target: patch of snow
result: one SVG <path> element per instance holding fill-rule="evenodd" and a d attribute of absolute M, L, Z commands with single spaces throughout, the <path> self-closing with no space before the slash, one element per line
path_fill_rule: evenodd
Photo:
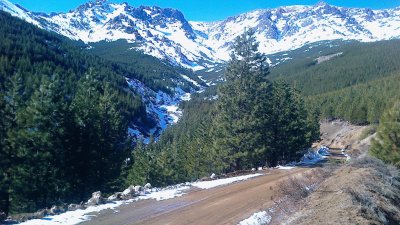
<path fill-rule="evenodd" d="M 81 223 L 90 220 L 94 217 L 93 213 L 99 212 L 103 210 L 114 210 L 117 214 L 116 208 L 124 204 L 129 204 L 141 200 L 150 199 L 154 199 L 160 201 L 173 198 L 182 196 L 187 189 L 191 188 L 187 185 L 181 185 L 178 185 L 165 188 L 158 191 L 151 192 L 145 195 L 134 198 L 129 200 L 117 201 L 96 206 L 91 206 L 85 209 L 79 209 L 74 211 L 70 211 L 57 215 L 51 216 L 47 216 L 42 219 L 34 219 L 19 224 L 23 225 L 73 225 Z"/>
<path fill-rule="evenodd" d="M 195 86 L 200 87 L 202 86 L 200 85 L 194 80 L 185 75 L 181 74 L 181 77 L 195 85 Z"/>
<path fill-rule="evenodd" d="M 186 93 L 179 98 L 183 101 L 187 101 L 191 100 L 191 94 L 190 93 Z"/>
<path fill-rule="evenodd" d="M 178 108 L 180 101 L 189 101 L 191 98 L 191 93 L 187 93 L 179 87 L 174 88 L 174 94 L 170 95 L 164 92 L 160 91 L 156 92 L 151 89 L 147 87 L 141 82 L 135 79 L 128 79 L 127 77 L 126 81 L 133 91 L 138 93 L 142 97 L 142 101 L 146 106 L 146 110 L 149 115 L 157 121 L 157 125 L 150 130 L 149 133 L 144 133 L 139 129 L 135 129 L 134 126 L 129 129 L 128 132 L 131 136 L 135 136 L 136 138 L 141 139 L 146 143 L 149 143 L 149 137 L 153 136 L 157 142 L 157 140 L 162 131 L 166 129 L 170 125 L 176 124 L 179 120 L 183 114 L 182 110 Z"/>
<path fill-rule="evenodd" d="M 271 217 L 266 211 L 263 211 L 255 213 L 253 215 L 246 219 L 238 223 L 238 225 L 263 225 L 268 224 L 270 223 L 272 218 Z"/>
<path fill-rule="evenodd" d="M 193 186 L 203 189 L 208 189 L 223 185 L 229 184 L 232 183 L 249 179 L 255 177 L 263 175 L 259 173 L 255 173 L 257 174 L 252 174 L 234 177 L 222 179 L 207 181 L 200 181 L 192 183 L 192 187 Z"/>
<path fill-rule="evenodd" d="M 294 168 L 297 166 L 305 166 L 314 165 L 322 161 L 327 159 L 331 154 L 329 152 L 329 148 L 325 146 L 320 146 L 316 151 L 312 150 L 310 150 L 306 153 L 303 156 L 299 162 L 292 162 L 282 166 L 283 165 L 277 165 L 279 166 L 275 167 L 276 169 L 289 170 Z"/>
<path fill-rule="evenodd" d="M 304 154 L 304 155 L 300 161 L 301 162 L 295 163 L 298 165 L 313 165 L 323 160 L 324 160 L 330 155 L 329 150 L 326 146 L 322 146 L 316 151 L 311 150 Z"/>
<path fill-rule="evenodd" d="M 341 153 L 346 157 L 346 161 L 352 160 L 351 159 L 351 157 L 346 153 L 345 152 L 344 148 L 343 150 L 342 148 Z"/>
<path fill-rule="evenodd" d="M 171 189 L 164 189 L 160 191 L 156 192 L 151 192 L 150 194 L 143 196 L 138 197 L 139 200 L 150 199 L 154 199 L 158 201 L 165 200 L 177 197 L 184 195 L 184 191 L 188 190 L 190 187 L 185 185 L 181 186 L 181 185 L 177 186 L 172 186 Z"/>
<path fill-rule="evenodd" d="M 279 166 L 275 167 L 276 169 L 289 170 L 296 168 L 293 166 L 285 166 L 277 165 Z"/>

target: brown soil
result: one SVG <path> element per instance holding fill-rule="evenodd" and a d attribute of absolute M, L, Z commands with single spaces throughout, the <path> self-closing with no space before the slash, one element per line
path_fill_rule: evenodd
<path fill-rule="evenodd" d="M 353 145 L 357 144 L 362 133 L 368 126 L 361 126 L 353 125 L 347 122 L 335 120 L 335 121 L 321 123 L 321 128 L 320 128 L 322 136 L 321 137 L 322 140 L 315 145 L 324 145 L 329 147 L 333 149 L 350 149 Z"/>
<path fill-rule="evenodd" d="M 291 175 L 303 173 L 311 168 L 298 168 L 290 170 L 281 170 L 273 169 L 267 170 L 265 175 L 253 178 L 245 181 L 206 190 L 194 190 L 180 197 L 163 201 L 147 200 L 121 206 L 116 214 L 111 210 L 103 211 L 90 221 L 82 224 L 89 225 L 108 225 L 149 224 L 153 225 L 162 224 L 172 224 L 176 225 L 183 224 L 236 224 L 242 220 L 248 218 L 254 213 L 272 207 L 277 183 Z"/>
<path fill-rule="evenodd" d="M 366 166 L 358 166 L 359 162 L 368 159 L 366 155 L 370 146 L 370 142 L 374 135 L 370 135 L 359 141 L 361 133 L 368 127 L 355 126 L 341 121 L 335 121 L 328 123 L 323 123 L 320 128 L 324 134 L 324 140 L 320 142 L 332 148 L 342 149 L 346 149 L 347 153 L 352 154 L 352 161 L 338 169 L 333 175 L 323 182 L 319 188 L 307 198 L 299 204 L 300 209 L 284 221 L 279 221 L 278 224 L 295 225 L 306 225 L 319 224 L 330 225 L 336 224 L 347 225 L 358 224 L 362 225 L 377 224 L 384 224 L 381 219 L 384 217 L 390 218 L 385 224 L 399 224 L 400 218 L 400 208 L 397 202 L 399 198 L 396 198 L 400 190 L 395 187 L 390 185 L 387 180 L 390 176 L 382 173 L 379 171 L 385 171 L 387 166 L 383 165 L 374 166 L 373 164 Z M 391 196 L 386 193 L 395 193 Z M 357 194 L 361 200 L 356 199 Z M 385 212 L 380 214 L 377 211 Z"/>
<path fill-rule="evenodd" d="M 354 170 L 347 167 L 342 169 L 341 169 L 332 177 L 327 180 L 307 199 L 306 203 L 303 207 L 303 209 L 296 213 L 283 224 L 290 225 L 308 225 L 312 224 L 337 225 L 337 224 L 346 225 L 358 224 L 363 225 L 371 224 L 369 221 L 361 216 L 357 207 L 353 205 L 353 202 L 351 197 L 344 189 L 356 186 L 361 184 L 363 179 L 369 172 L 365 169 Z"/>

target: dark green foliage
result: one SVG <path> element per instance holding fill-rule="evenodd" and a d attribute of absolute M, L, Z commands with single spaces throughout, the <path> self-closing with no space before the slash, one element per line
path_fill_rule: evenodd
<path fill-rule="evenodd" d="M 372 155 L 384 161 L 384 162 L 392 164 L 400 168 L 400 102 L 396 102 L 392 107 L 385 111 L 381 119 L 377 132 L 377 137 L 372 141 L 372 145 L 370 151 Z"/>
<path fill-rule="evenodd" d="M 7 213 L 28 212 L 63 202 L 79 202 L 87 199 L 93 191 L 110 192 L 121 188 L 122 182 L 120 176 L 124 159 L 130 156 L 132 142 L 127 137 L 128 124 L 132 121 L 140 121 L 144 124 L 150 123 L 146 115 L 146 110 L 139 96 L 134 96 L 129 90 L 124 75 L 135 78 L 132 73 L 117 64 L 113 65 L 99 58 L 82 52 L 76 45 L 61 37 L 44 31 L 0 11 L 0 176 L 0 210 Z"/>
<path fill-rule="evenodd" d="M 281 78 L 294 85 L 305 95 L 314 95 L 337 90 L 355 85 L 364 83 L 392 75 L 393 72 L 400 71 L 400 56 L 398 53 L 400 50 L 400 40 L 392 40 L 370 43 L 361 43 L 357 42 L 345 43 L 339 43 L 340 46 L 331 48 L 329 51 L 325 50 L 326 55 L 342 52 L 343 54 L 317 65 L 315 59 L 321 54 L 311 53 L 305 57 L 299 57 L 289 61 L 271 69 L 271 79 Z"/>
<path fill-rule="evenodd" d="M 230 169 L 242 169 L 266 165 L 274 166 L 280 162 L 286 162 L 298 159 L 306 148 L 317 138 L 316 131 L 317 125 L 312 123 L 319 123 L 310 116 L 308 120 L 308 112 L 305 108 L 302 98 L 295 89 L 282 82 L 271 83 L 267 78 L 269 70 L 266 61 L 266 57 L 257 53 L 258 45 L 255 41 L 252 31 L 248 31 L 238 38 L 235 45 L 234 53 L 226 71 L 226 81 L 219 90 L 218 113 L 215 121 L 217 149 L 228 152 Z"/>
<path fill-rule="evenodd" d="M 195 95 L 191 101 L 183 104 L 184 114 L 179 123 L 165 131 L 158 142 L 134 151 L 126 185 L 135 185 L 149 182 L 157 186 L 166 185 L 193 180 L 216 173 L 222 173 L 266 165 L 274 166 L 279 162 L 286 162 L 298 159 L 301 154 L 315 140 L 319 139 L 319 117 L 317 111 L 306 110 L 302 98 L 296 90 L 283 82 L 274 83 L 268 80 L 268 69 L 265 56 L 256 53 L 257 46 L 251 30 L 238 38 L 235 47 L 235 53 L 226 71 L 226 82 L 219 88 L 217 99 L 215 88 L 211 88 L 200 94 Z"/>
<path fill-rule="evenodd" d="M 198 83 L 206 87 L 206 84 L 194 75 L 193 71 L 176 66 L 173 66 L 168 62 L 161 61 L 153 56 L 146 55 L 132 48 L 136 47 L 136 44 L 129 43 L 125 40 L 119 40 L 112 42 L 103 41 L 95 43 L 90 43 L 91 48 L 88 51 L 112 62 L 118 63 L 118 65 L 123 65 L 123 70 L 129 71 L 131 74 L 126 77 L 139 79 L 141 81 L 149 87 L 156 91 L 161 90 L 167 93 L 171 93 L 171 87 L 177 87 L 177 81 L 180 81 L 180 87 L 187 92 L 192 88 L 196 90 L 199 88 L 190 82 L 188 82 L 179 75 L 183 74 L 187 75 Z M 134 77 L 131 77 L 133 73 Z"/>
<path fill-rule="evenodd" d="M 258 158 L 261 153 L 266 151 L 265 146 L 262 141 L 265 137 L 262 131 L 265 125 L 264 122 L 269 120 L 270 110 L 272 105 L 269 99 L 271 91 L 271 83 L 266 79 L 269 72 L 265 56 L 257 53 L 258 44 L 251 30 L 250 30 L 237 38 L 234 47 L 234 52 L 227 67 L 225 75 L 226 82 L 222 84 L 218 92 L 217 116 L 214 123 L 216 128 L 215 137 L 217 148 L 227 152 L 230 170 L 237 170 L 243 168 L 247 168 L 254 164 L 251 160 Z"/>
<path fill-rule="evenodd" d="M 357 124 L 377 123 L 382 115 L 383 110 L 394 102 L 399 97 L 400 78 L 399 80 L 400 69 L 399 40 L 392 40 L 372 43 L 346 42 L 331 43 L 329 48 L 323 48 L 328 45 L 324 42 L 319 46 L 309 52 L 304 53 L 304 48 L 296 50 L 288 54 L 296 54 L 299 50 L 301 53 L 288 62 L 273 68 L 271 72 L 272 79 L 280 78 L 294 85 L 306 96 L 306 106 L 314 108 L 318 108 L 321 113 L 321 118 L 339 118 L 347 120 Z M 342 52 L 343 54 L 317 65 L 315 59 L 320 56 Z"/>
<path fill-rule="evenodd" d="M 183 104 L 184 114 L 177 125 L 169 128 L 164 132 L 157 143 L 153 143 L 147 146 L 140 145 L 134 152 L 132 156 L 133 163 L 130 167 L 126 185 L 142 185 L 148 182 L 155 186 L 161 186 L 174 184 L 194 180 L 214 173 L 223 172 L 224 167 L 222 162 L 224 157 L 213 148 L 212 127 L 211 125 L 212 111 L 214 107 L 214 101 L 209 100 L 206 94 L 202 93 L 194 96 L 191 101 Z"/>
<path fill-rule="evenodd" d="M 392 75 L 394 76 L 387 77 L 366 83 L 357 85 L 339 90 L 318 95 L 307 97 L 306 101 L 308 106 L 311 107 L 319 108 L 321 112 L 321 116 L 324 118 L 340 118 L 359 124 L 378 123 L 385 109 L 392 106 L 394 102 L 400 98 L 400 75 Z"/>

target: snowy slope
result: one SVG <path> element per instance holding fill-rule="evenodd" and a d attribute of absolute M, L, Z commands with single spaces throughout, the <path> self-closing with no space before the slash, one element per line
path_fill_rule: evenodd
<path fill-rule="evenodd" d="M 0 9 L 20 17 L 45 29 L 54 31 L 73 39 L 78 39 L 87 43 L 105 40 L 110 41 L 124 39 L 137 44 L 136 49 L 153 56 L 167 60 L 172 63 L 197 70 L 212 67 L 216 62 L 220 63 L 229 59 L 230 46 L 236 37 L 249 27 L 255 29 L 261 52 L 268 54 L 297 48 L 309 43 L 325 40 L 341 39 L 345 40 L 374 41 L 396 38 L 400 38 L 400 8 L 377 10 L 337 7 L 321 2 L 312 6 L 291 6 L 257 10 L 232 17 L 216 22 L 188 22 L 180 11 L 174 9 L 142 6 L 137 8 L 131 6 L 126 3 L 117 4 L 102 0 L 92 1 L 66 13 L 60 13 L 46 14 L 29 12 L 4 0 L 0 0 Z"/>
<path fill-rule="evenodd" d="M 297 48 L 309 43 L 325 40 L 343 39 L 344 40 L 375 41 L 396 38 L 400 38 L 400 8 L 384 10 L 377 10 L 335 7 L 322 2 L 313 6 L 292 6 L 273 9 L 257 10 L 226 19 L 226 20 L 214 23 L 203 23 L 193 22 L 191 23 L 195 28 L 207 34 L 208 38 L 203 44 L 211 46 L 216 51 L 219 58 L 225 60 L 229 59 L 229 48 L 235 37 L 242 33 L 244 29 L 250 27 L 254 29 L 256 33 L 257 39 L 260 43 L 259 50 L 264 53 L 269 54 Z"/>

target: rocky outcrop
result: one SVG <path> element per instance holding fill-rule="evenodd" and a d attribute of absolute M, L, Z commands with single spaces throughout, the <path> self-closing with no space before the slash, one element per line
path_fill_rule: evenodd
<path fill-rule="evenodd" d="M 87 201 L 86 205 L 91 206 L 97 205 L 101 204 L 105 202 L 103 197 L 102 196 L 101 191 L 97 191 L 97 192 L 92 193 L 92 197 Z"/>
<path fill-rule="evenodd" d="M 83 203 L 83 202 L 80 204 L 69 204 L 67 208 L 68 211 L 74 211 L 80 209 L 84 209 L 85 207 Z"/>
<path fill-rule="evenodd" d="M 107 198 L 108 201 L 112 201 L 123 200 L 124 194 L 123 196 L 123 192 L 117 192 Z"/>

